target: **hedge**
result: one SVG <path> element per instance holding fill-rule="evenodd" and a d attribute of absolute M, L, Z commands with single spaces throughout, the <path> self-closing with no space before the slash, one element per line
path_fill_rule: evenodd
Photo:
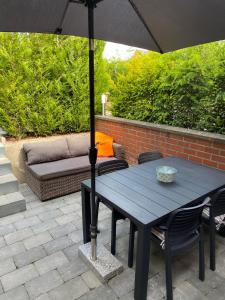
<path fill-rule="evenodd" d="M 145 121 L 201 130 L 225 134 L 225 42 L 222 41 L 177 51 L 162 55 L 152 52 L 145 54 L 137 51 L 136 55 L 126 62 L 116 61 L 112 61 L 108 69 L 112 77 L 111 88 L 111 100 L 113 104 L 113 115 L 125 118 Z"/>
<path fill-rule="evenodd" d="M 88 40 L 83 38 L 37 34 L 0 33 L 0 127 L 3 127 L 11 136 L 21 137 L 29 135 L 36 136 L 42 136 L 60 133 L 77 132 L 89 130 L 89 91 L 88 68 Z M 100 95 L 107 90 L 108 76 L 105 71 L 105 63 L 102 58 L 102 53 L 104 49 L 104 42 L 96 41 L 95 67 L 96 69 L 96 110 L 99 111 L 100 103 Z"/>

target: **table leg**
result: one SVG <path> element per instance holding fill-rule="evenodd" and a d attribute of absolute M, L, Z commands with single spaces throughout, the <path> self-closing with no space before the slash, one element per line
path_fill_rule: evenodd
<path fill-rule="evenodd" d="M 147 296 L 148 277 L 149 269 L 150 247 L 151 231 L 148 227 L 147 229 L 142 227 L 143 228 L 138 228 L 137 252 L 136 257 L 136 263 L 135 282 L 134 299 L 139 300 L 145 300 Z"/>
<path fill-rule="evenodd" d="M 90 196 L 90 192 L 82 186 L 81 189 L 82 207 L 82 214 L 83 232 L 83 240 L 84 244 L 90 242 L 91 239 L 90 234 L 91 215 Z"/>

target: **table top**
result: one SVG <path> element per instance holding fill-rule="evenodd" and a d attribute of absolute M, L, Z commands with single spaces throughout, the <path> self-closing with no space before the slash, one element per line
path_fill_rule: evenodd
<path fill-rule="evenodd" d="M 138 165 L 132 166 L 126 169 L 96 177 L 96 195 L 125 215 L 138 225 L 139 224 L 149 226 L 156 224 L 159 220 L 167 215 L 174 210 L 187 205 L 192 204 L 203 199 L 219 189 L 225 186 L 225 172 L 176 157 L 169 157 Z M 156 178 L 156 167 L 164 165 L 173 167 L 178 170 L 176 177 L 176 181 L 172 183 L 161 183 Z M 91 184 L 90 180 L 86 180 L 81 184 L 90 190 Z"/>

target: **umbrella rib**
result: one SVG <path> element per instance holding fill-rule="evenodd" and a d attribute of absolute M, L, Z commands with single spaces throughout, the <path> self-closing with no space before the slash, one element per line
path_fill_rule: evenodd
<path fill-rule="evenodd" d="M 136 13 L 139 18 L 145 27 L 151 37 L 156 45 L 158 49 L 161 54 L 163 53 L 163 51 L 153 34 L 145 21 L 142 16 L 138 9 L 132 0 L 128 0 Z"/>
<path fill-rule="evenodd" d="M 65 8 L 63 12 L 62 18 L 61 18 L 59 26 L 56 28 L 55 33 L 56 34 L 61 34 L 62 32 L 62 27 L 65 16 L 68 9 L 69 3 L 70 5 L 71 0 L 68 0 L 66 4 Z"/>

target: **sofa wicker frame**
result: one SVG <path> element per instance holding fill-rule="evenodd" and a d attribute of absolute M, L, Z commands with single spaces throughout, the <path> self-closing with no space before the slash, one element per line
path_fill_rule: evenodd
<path fill-rule="evenodd" d="M 90 170 L 74 174 L 63 176 L 58 177 L 45 180 L 41 180 L 33 175 L 33 174 L 29 169 L 27 163 L 27 159 L 24 150 L 22 150 L 25 163 L 25 172 L 26 182 L 28 185 L 41 201 L 45 201 L 54 198 L 62 196 L 79 191 L 80 191 L 81 187 L 81 181 L 91 178 L 91 174 Z M 124 152 L 120 144 L 113 143 L 114 154 L 117 159 L 124 159 Z"/>

